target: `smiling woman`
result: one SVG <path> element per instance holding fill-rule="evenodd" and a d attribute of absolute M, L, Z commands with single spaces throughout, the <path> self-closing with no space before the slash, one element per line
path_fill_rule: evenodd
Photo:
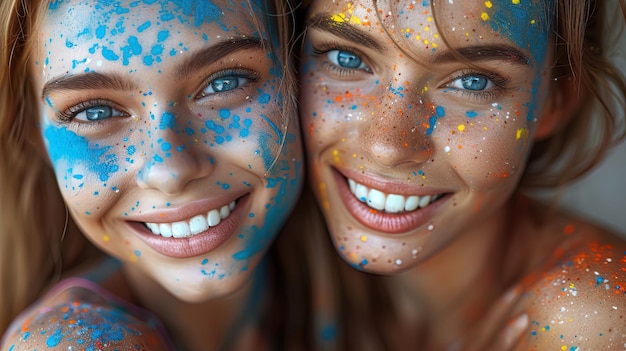
<path fill-rule="evenodd" d="M 611 145 L 625 136 L 626 80 L 610 61 L 610 37 L 617 28 L 603 29 L 602 23 L 617 23 L 623 28 L 626 3 L 614 19 L 603 1 L 506 0 L 421 1 L 367 0 L 319 0 L 310 2 L 306 18 L 307 28 L 301 67 L 301 115 L 312 185 L 337 252 L 354 269 L 390 277 L 366 277 L 389 293 L 390 303 L 380 308 L 379 330 L 391 331 L 382 337 L 395 349 L 434 350 L 543 350 L 622 349 L 626 342 L 625 323 L 626 243 L 611 233 L 522 195 L 530 187 L 559 187 L 591 169 Z"/>
<path fill-rule="evenodd" d="M 270 247 L 296 203 L 302 182 L 302 154 L 296 117 L 290 59 L 290 3 L 285 1 L 118 1 L 6 1 L 2 1 L 0 126 L 0 182 L 5 190 L 0 195 L 0 271 L 2 282 L 0 301 L 0 330 L 5 331 L 10 321 L 61 276 L 75 276 L 53 287 L 18 318 L 7 331 L 2 348 L 16 350 L 47 347 L 72 348 L 166 349 L 171 347 L 194 350 L 271 348 L 277 344 L 290 348 L 310 347 L 314 327 L 289 335 L 291 319 L 308 313 L 304 277 L 283 276 L 281 265 L 307 270 L 298 240 L 282 246 L 281 252 Z M 99 251 L 115 259 L 104 259 Z"/>

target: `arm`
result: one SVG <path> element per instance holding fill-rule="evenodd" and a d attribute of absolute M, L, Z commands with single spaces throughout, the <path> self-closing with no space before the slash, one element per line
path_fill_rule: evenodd
<path fill-rule="evenodd" d="M 65 349 L 100 349 L 104 347 L 108 349 L 163 350 L 172 349 L 158 321 L 145 312 L 113 296 L 85 281 L 72 279 L 71 284 L 63 283 L 37 302 L 17 319 L 8 330 L 2 343 L 2 350 Z"/>

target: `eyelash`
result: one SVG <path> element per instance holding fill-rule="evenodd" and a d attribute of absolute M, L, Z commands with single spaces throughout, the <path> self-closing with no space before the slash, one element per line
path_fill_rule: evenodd
<path fill-rule="evenodd" d="M 259 81 L 260 75 L 256 72 L 245 69 L 226 69 L 212 74 L 204 80 L 202 87 L 195 96 L 195 100 L 199 100 L 207 98 L 227 98 L 232 94 L 245 88 L 245 86 L 251 83 L 255 83 Z M 203 92 L 208 89 L 211 83 L 217 79 L 229 77 L 229 76 L 233 76 L 239 78 L 247 79 L 248 81 L 244 86 L 240 86 L 232 90 L 224 92 L 217 92 L 210 94 L 204 94 Z"/>
<path fill-rule="evenodd" d="M 333 74 L 341 78 L 352 78 L 359 74 L 368 74 L 372 73 L 370 65 L 367 62 L 366 55 L 361 52 L 361 51 L 354 48 L 342 45 L 338 43 L 325 43 L 311 49 L 313 54 L 318 57 L 323 57 L 324 60 L 323 67 Z M 370 69 L 369 71 L 361 69 L 350 69 L 338 66 L 327 59 L 325 55 L 334 50 L 349 52 L 360 57 L 363 61 Z"/>
<path fill-rule="evenodd" d="M 507 87 L 509 83 L 509 79 L 495 73 L 488 73 L 471 70 L 462 70 L 440 87 L 447 91 L 451 91 L 458 94 L 481 101 L 496 99 L 500 93 L 511 90 L 511 88 Z M 472 76 L 480 76 L 486 78 L 494 84 L 494 87 L 488 90 L 478 91 L 473 91 L 466 89 L 460 89 L 447 86 L 456 80 Z"/>
<path fill-rule="evenodd" d="M 497 98 L 499 93 L 511 90 L 507 87 L 509 79 L 494 73 L 486 73 L 473 70 L 465 70 L 457 74 L 441 87 L 457 94 L 481 101 L 491 100 Z M 323 67 L 333 74 L 340 78 L 351 78 L 359 74 L 368 74 L 372 72 L 361 69 L 350 69 L 341 67 L 329 61 L 325 56 L 329 52 L 335 50 L 346 51 L 358 56 L 367 64 L 364 53 L 354 48 L 337 43 L 325 43 L 312 48 L 313 55 L 324 58 Z M 465 89 L 460 89 L 446 86 L 456 80 L 470 76 L 479 76 L 484 77 L 493 83 L 496 86 L 488 90 L 478 91 L 472 91 Z"/>
<path fill-rule="evenodd" d="M 64 123 L 68 123 L 74 121 L 76 116 L 80 113 L 90 108 L 100 106 L 107 106 L 117 111 L 122 112 L 123 116 L 120 117 L 128 117 L 131 115 L 123 111 L 123 109 L 119 107 L 114 103 L 109 100 L 102 98 L 98 98 L 85 101 L 83 101 L 72 106 L 63 111 L 59 111 L 57 114 L 57 118 L 60 122 Z M 102 122 L 103 121 L 97 121 L 85 122 L 79 121 L 82 123 L 88 123 L 90 124 Z"/>

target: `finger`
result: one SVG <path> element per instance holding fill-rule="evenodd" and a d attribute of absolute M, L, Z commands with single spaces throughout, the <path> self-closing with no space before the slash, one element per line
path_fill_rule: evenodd
<path fill-rule="evenodd" d="M 518 285 L 507 291 L 505 294 L 492 305 L 486 315 L 480 321 L 477 328 L 471 333 L 466 335 L 472 340 L 466 340 L 464 350 L 469 351 L 484 351 L 487 345 L 491 344 L 503 328 L 507 329 L 507 323 L 512 310 L 521 296 L 522 289 Z"/>
<path fill-rule="evenodd" d="M 529 316 L 525 312 L 511 321 L 504 330 L 501 331 L 499 335 L 495 339 L 494 344 L 488 350 L 496 350 L 500 351 L 513 350 L 515 346 L 520 340 L 524 333 L 528 328 L 530 324 Z"/>

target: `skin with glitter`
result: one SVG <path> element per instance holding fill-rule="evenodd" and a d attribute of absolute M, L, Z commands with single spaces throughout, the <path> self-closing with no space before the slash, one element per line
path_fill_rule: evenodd
<path fill-rule="evenodd" d="M 572 87 L 566 82 L 556 87 L 549 82 L 553 74 L 550 1 L 437 1 L 438 28 L 430 1 L 320 1 L 314 2 L 309 9 L 302 65 L 301 123 L 304 129 L 312 184 L 337 251 L 354 269 L 391 276 L 388 282 L 402 302 L 409 296 L 420 297 L 412 304 L 398 303 L 406 314 L 401 323 L 427 328 L 425 339 L 403 338 L 403 346 L 439 348 L 463 346 L 478 334 L 496 304 L 509 306 L 506 313 L 495 312 L 500 331 L 511 321 L 516 331 L 507 345 L 520 350 L 567 350 L 621 347 L 626 344 L 625 312 L 626 244 L 609 233 L 560 213 L 540 223 L 539 205 L 516 193 L 533 142 L 549 137 L 577 109 Z M 552 93 L 564 96 L 560 103 L 548 98 Z"/>
<path fill-rule="evenodd" d="M 257 266 L 296 202 L 301 185 L 302 152 L 294 116 L 283 116 L 282 71 L 274 28 L 266 28 L 256 19 L 266 16 L 263 1 L 184 1 L 51 1 L 39 29 L 30 71 L 35 89 L 41 97 L 41 117 L 42 154 L 49 158 L 70 214 L 84 235 L 104 252 L 122 262 L 122 277 L 109 286 L 114 293 L 137 303 L 157 315 L 182 344 L 193 349 L 211 339 L 215 348 L 250 296 Z M 70 300 L 56 306 L 54 310 L 91 308 L 95 305 L 73 307 Z M 55 344 L 65 346 L 78 340 L 66 337 Z M 68 328 L 68 320 L 56 319 L 55 326 Z M 120 338 L 134 335 L 129 328 Z M 41 313 L 39 323 L 50 316 Z M 22 331 L 20 341 L 28 338 Z"/>

